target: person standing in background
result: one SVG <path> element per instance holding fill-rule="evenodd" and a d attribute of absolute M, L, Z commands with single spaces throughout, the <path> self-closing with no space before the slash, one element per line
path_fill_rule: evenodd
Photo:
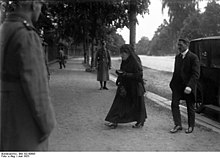
<path fill-rule="evenodd" d="M 107 90 L 109 89 L 107 88 L 106 84 L 109 79 L 109 69 L 111 69 L 111 59 L 109 51 L 106 48 L 106 43 L 107 42 L 103 41 L 102 42 L 101 48 L 98 51 L 95 58 L 95 65 L 97 69 L 97 81 L 101 82 L 100 83 L 100 90 L 104 89 Z M 104 82 L 104 86 L 103 84 Z"/>
<path fill-rule="evenodd" d="M 0 29 L 1 37 L 1 74 L 0 78 L 1 84 L 1 115 L 0 113 L 1 121 L 0 151 L 48 151 L 48 139 L 55 126 L 56 122 L 54 110 L 51 102 L 49 90 L 47 72 L 44 54 L 42 46 L 42 42 L 33 24 L 38 21 L 44 1 L 42 0 L 18 0 L 12 2 L 16 5 L 14 11 L 8 14 Z"/>
<path fill-rule="evenodd" d="M 59 61 L 60 69 L 62 69 L 62 65 L 65 69 L 65 57 L 64 52 L 62 46 L 59 51 L 59 56 L 58 54 Z"/>

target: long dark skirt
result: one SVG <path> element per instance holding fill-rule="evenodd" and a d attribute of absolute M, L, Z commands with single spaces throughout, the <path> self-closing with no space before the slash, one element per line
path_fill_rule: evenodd
<path fill-rule="evenodd" d="M 115 123 L 127 123 L 136 121 L 139 122 L 145 122 L 145 120 L 147 117 L 146 109 L 145 107 L 144 96 L 137 96 L 136 98 L 132 98 L 132 97 L 128 95 L 124 97 L 120 96 L 117 89 L 116 95 L 114 99 L 113 103 L 105 119 L 105 121 L 107 121 Z"/>

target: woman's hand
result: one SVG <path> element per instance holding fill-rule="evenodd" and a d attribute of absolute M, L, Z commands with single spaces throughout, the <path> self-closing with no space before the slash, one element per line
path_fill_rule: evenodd
<path fill-rule="evenodd" d="M 123 77 L 127 77 L 127 74 L 129 74 L 124 71 L 121 76 Z"/>
<path fill-rule="evenodd" d="M 118 81 L 116 81 L 116 86 L 119 86 L 120 82 Z"/>
<path fill-rule="evenodd" d="M 117 75 L 121 75 L 125 72 L 121 70 L 117 70 L 115 71 Z"/>

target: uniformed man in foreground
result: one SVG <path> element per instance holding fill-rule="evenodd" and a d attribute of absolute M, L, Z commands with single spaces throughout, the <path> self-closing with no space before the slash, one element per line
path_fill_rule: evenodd
<path fill-rule="evenodd" d="M 1 151 L 48 151 L 48 138 L 56 124 L 54 112 L 49 95 L 48 81 L 43 49 L 40 39 L 33 24 L 38 20 L 41 10 L 43 4 L 43 0 L 17 0 L 16 7 L 14 11 L 7 16 L 0 29 L 1 36 L 1 55 L 1 94 L 1 132 L 0 145 Z"/>

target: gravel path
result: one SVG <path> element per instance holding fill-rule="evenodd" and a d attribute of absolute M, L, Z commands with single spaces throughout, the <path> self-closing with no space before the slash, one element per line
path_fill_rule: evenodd
<path fill-rule="evenodd" d="M 169 131 L 173 126 L 172 119 L 170 111 L 159 106 L 147 99 L 146 102 L 146 107 L 148 115 L 145 126 L 141 129 L 132 129 L 131 127 L 133 123 L 120 125 L 117 129 L 112 130 L 104 126 L 104 119 L 111 105 L 115 95 L 116 87 L 114 83 L 108 82 L 109 91 L 99 89 L 99 84 L 96 80 L 96 74 L 85 72 L 80 60 L 75 60 L 73 59 L 68 61 L 66 69 L 58 69 L 58 62 L 50 67 L 52 74 L 50 82 L 52 99 L 55 108 L 57 121 L 58 123 L 50 138 L 50 151 L 220 151 L 220 135 L 212 131 L 200 126 L 196 126 L 194 133 L 188 135 L 183 131 L 176 134 L 170 134 Z M 187 128 L 186 121 L 183 117 L 183 127 Z M 153 77 L 149 70 L 147 76 Z M 147 83 L 146 86 L 153 85 L 153 83 Z M 117 70 L 117 66 L 113 68 Z M 160 86 L 164 86 L 162 82 Z"/>

